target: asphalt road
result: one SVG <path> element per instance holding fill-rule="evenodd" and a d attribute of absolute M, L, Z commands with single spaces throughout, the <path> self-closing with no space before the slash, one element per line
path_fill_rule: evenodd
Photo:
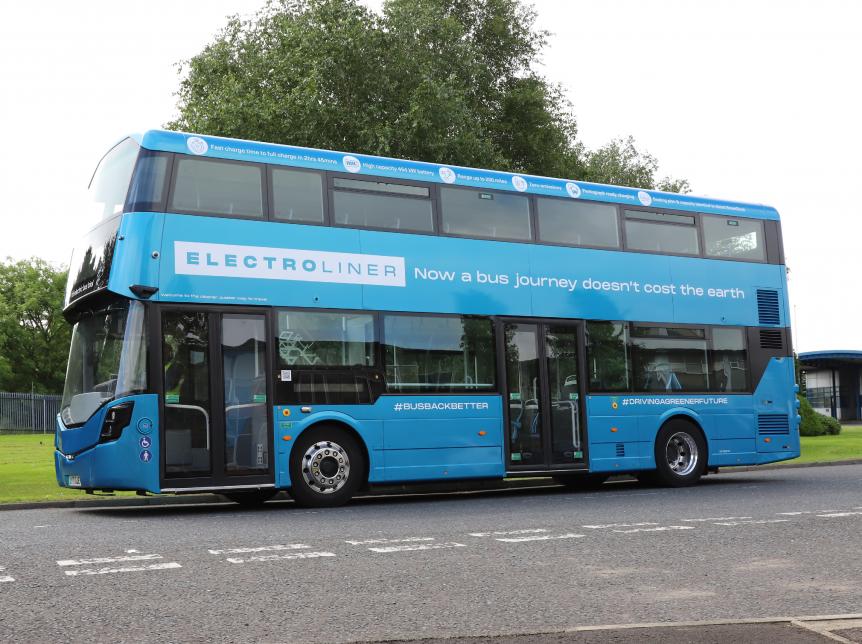
<path fill-rule="evenodd" d="M 330 642 L 555 633 L 581 626 L 862 613 L 862 464 L 830 467 L 742 472 L 708 477 L 698 487 L 675 490 L 643 487 L 633 483 L 611 483 L 596 492 L 514 490 L 506 492 L 364 499 L 338 509 L 303 510 L 286 501 L 250 511 L 233 505 L 27 510 L 0 512 L 0 641 L 303 641 Z M 648 641 L 644 631 L 631 640 L 610 630 L 589 635 L 543 636 L 542 641 Z M 503 638 L 497 641 L 532 641 L 537 638 Z"/>

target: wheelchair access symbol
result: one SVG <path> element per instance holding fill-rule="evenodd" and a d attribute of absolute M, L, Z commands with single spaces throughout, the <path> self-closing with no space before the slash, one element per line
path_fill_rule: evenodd
<path fill-rule="evenodd" d="M 152 441 L 150 437 L 146 436 L 140 438 L 139 443 L 141 448 L 146 449 L 150 447 L 151 447 Z"/>

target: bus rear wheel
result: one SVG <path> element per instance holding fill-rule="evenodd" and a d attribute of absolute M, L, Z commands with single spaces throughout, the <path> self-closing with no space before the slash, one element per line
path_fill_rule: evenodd
<path fill-rule="evenodd" d="M 362 485 L 366 466 L 364 455 L 355 438 L 346 431 L 336 426 L 322 425 L 307 430 L 300 435 L 291 453 L 290 472 L 292 486 L 290 492 L 297 504 L 306 507 L 331 507 L 341 505 L 349 501 Z"/>
<path fill-rule="evenodd" d="M 659 483 L 671 487 L 682 487 L 695 484 L 706 469 L 707 453 L 706 444 L 702 434 L 692 423 L 681 419 L 672 419 L 663 425 L 658 434 L 655 445 L 655 457 L 657 468 L 654 474 Z"/>

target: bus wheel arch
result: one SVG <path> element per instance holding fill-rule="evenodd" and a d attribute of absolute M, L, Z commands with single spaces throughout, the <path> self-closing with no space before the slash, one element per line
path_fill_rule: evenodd
<path fill-rule="evenodd" d="M 699 422 L 688 414 L 672 414 L 664 420 L 656 436 L 654 447 L 656 470 L 650 472 L 658 483 L 672 487 L 682 487 L 695 484 L 708 469 L 708 442 L 704 431 Z"/>
<path fill-rule="evenodd" d="M 298 504 L 307 507 L 328 507 L 342 505 L 367 484 L 370 462 L 367 446 L 355 429 L 348 424 L 335 419 L 325 419 L 308 426 L 298 435 L 289 455 L 290 494 Z"/>

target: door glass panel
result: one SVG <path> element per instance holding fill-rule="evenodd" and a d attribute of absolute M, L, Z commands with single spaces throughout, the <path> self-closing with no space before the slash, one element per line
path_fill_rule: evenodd
<path fill-rule="evenodd" d="M 505 329 L 505 346 L 507 377 L 507 395 L 509 407 L 509 418 L 510 464 L 515 465 L 544 465 L 544 454 L 542 444 L 541 400 L 537 344 L 538 334 L 536 325 L 526 324 L 506 324 Z"/>
<path fill-rule="evenodd" d="M 190 476 L 199 476 L 211 473 L 210 399 L 209 338 L 208 314 L 200 312 L 183 312 L 167 311 L 163 317 L 163 341 L 162 350 L 164 369 L 165 413 L 165 469 L 167 477 Z"/>
<path fill-rule="evenodd" d="M 547 328 L 545 339 L 550 399 L 550 407 L 552 464 L 567 464 L 583 460 L 579 415 L 580 398 L 579 393 L 576 328 L 567 327 L 551 327 Z"/>
<path fill-rule="evenodd" d="M 266 378 L 266 341 L 264 315 L 224 315 L 222 319 L 222 335 L 221 344 L 224 381 L 225 473 L 265 473 L 269 468 L 268 409 Z"/>

